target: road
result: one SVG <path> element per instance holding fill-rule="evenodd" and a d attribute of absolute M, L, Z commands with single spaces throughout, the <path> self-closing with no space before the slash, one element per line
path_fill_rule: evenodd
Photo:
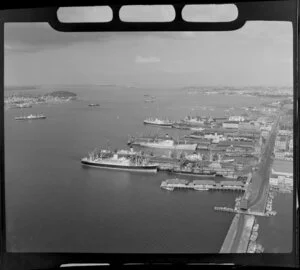
<path fill-rule="evenodd" d="M 256 211 L 263 212 L 264 210 L 264 202 L 266 199 L 266 194 L 268 190 L 269 177 L 271 168 L 272 158 L 271 158 L 275 142 L 278 123 L 279 123 L 280 116 L 279 115 L 276 121 L 273 126 L 268 139 L 262 152 L 262 157 L 257 171 L 253 174 L 252 178 L 252 182 L 250 186 L 250 192 L 248 208 L 252 211 Z M 232 253 L 237 253 L 239 245 L 244 230 L 245 224 L 245 215 L 241 215 L 241 216 L 237 225 L 237 230 L 236 234 L 231 250 Z"/>
<path fill-rule="evenodd" d="M 271 170 L 272 159 L 272 155 L 275 143 L 276 136 L 278 124 L 279 123 L 280 115 L 274 124 L 270 133 L 269 139 L 267 140 L 265 148 L 262 154 L 261 162 L 257 171 L 253 176 L 252 181 L 249 200 L 249 204 L 248 206 L 251 211 L 259 211 L 264 212 L 264 200 L 266 199 L 266 195 L 268 191 L 269 178 Z"/>

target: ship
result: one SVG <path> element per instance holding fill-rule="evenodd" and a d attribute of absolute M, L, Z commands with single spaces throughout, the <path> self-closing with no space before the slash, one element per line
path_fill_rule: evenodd
<path fill-rule="evenodd" d="M 137 145 L 143 147 L 152 148 L 167 149 L 184 150 L 188 150 L 195 151 L 197 147 L 197 144 L 195 143 L 181 142 L 174 142 L 176 141 L 170 138 L 153 138 L 155 139 L 144 141 L 134 140 L 129 143 L 132 145 Z"/>
<path fill-rule="evenodd" d="M 162 120 L 157 118 L 153 119 L 154 118 L 149 118 L 145 120 L 144 119 L 144 124 L 159 126 L 169 127 L 171 128 L 173 124 L 173 122 L 168 120 Z"/>
<path fill-rule="evenodd" d="M 45 119 L 46 117 L 46 116 L 42 114 L 31 114 L 27 116 L 23 116 L 15 117 L 15 120 L 30 120 Z"/>
<path fill-rule="evenodd" d="M 91 153 L 89 156 L 81 159 L 81 163 L 88 166 L 93 167 L 119 170 L 134 171 L 147 172 L 156 173 L 158 168 L 158 164 L 153 164 L 148 162 L 148 160 L 141 156 L 137 155 L 130 157 L 120 157 L 117 153 L 113 153 L 109 151 L 105 152 L 107 153 L 101 152 L 98 154 Z"/>
<path fill-rule="evenodd" d="M 95 104 L 93 103 L 92 103 L 87 106 L 94 107 L 101 106 L 97 103 Z"/>
<path fill-rule="evenodd" d="M 194 124 L 198 124 L 202 125 L 205 124 L 206 120 L 205 118 L 199 117 L 194 117 L 188 116 L 186 117 L 182 120 L 186 123 Z"/>
<path fill-rule="evenodd" d="M 173 187 L 166 185 L 161 185 L 161 188 L 165 189 L 169 191 L 174 191 L 174 187 Z"/>
<path fill-rule="evenodd" d="M 124 155 L 125 156 L 134 156 L 138 154 L 140 154 L 132 149 L 134 148 L 130 148 L 130 150 L 123 149 L 119 150 L 118 149 L 116 153 L 120 156 Z"/>

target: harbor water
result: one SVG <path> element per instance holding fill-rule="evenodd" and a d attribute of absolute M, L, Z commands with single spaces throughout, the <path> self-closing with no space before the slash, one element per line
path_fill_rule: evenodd
<path fill-rule="evenodd" d="M 81 166 L 80 160 L 96 147 L 126 148 L 129 135 L 138 136 L 147 133 L 163 132 L 161 128 L 143 126 L 143 120 L 148 117 L 167 117 L 171 120 L 181 119 L 187 115 L 200 115 L 223 116 L 227 107 L 259 106 L 265 99 L 244 96 L 188 95 L 186 91 L 165 89 L 143 89 L 95 86 L 45 88 L 32 91 L 37 93 L 55 90 L 67 90 L 76 93 L 80 99 L 71 103 L 50 105 L 35 105 L 31 108 L 5 110 L 5 163 L 7 246 L 9 252 L 63 252 L 132 253 L 218 253 L 222 244 L 234 215 L 214 211 L 214 206 L 222 206 L 233 207 L 235 198 L 240 194 L 235 192 L 179 191 L 170 192 L 159 188 L 162 181 L 176 176 L 161 172 L 156 174 L 115 171 Z M 24 121 L 15 121 L 14 117 L 32 113 L 43 113 L 48 117 L 44 120 Z M 289 216 L 267 226 L 290 226 L 285 220 L 293 217 Z M 157 99 L 152 103 L 144 103 L 144 94 L 154 95 Z M 180 136 L 187 131 L 163 130 L 173 136 Z M 89 103 L 100 103 L 99 107 L 88 107 Z M 281 252 L 281 245 L 269 251 Z M 184 175 L 176 177 L 186 179 Z"/>

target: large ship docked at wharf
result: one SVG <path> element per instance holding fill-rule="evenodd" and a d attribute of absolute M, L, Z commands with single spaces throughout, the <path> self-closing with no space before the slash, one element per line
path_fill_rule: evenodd
<path fill-rule="evenodd" d="M 195 151 L 197 147 L 197 143 L 190 143 L 186 141 L 176 141 L 167 135 L 165 137 L 145 138 L 136 138 L 132 137 L 128 142 L 128 145 L 134 145 L 142 147 L 154 148 L 163 149 L 186 150 Z"/>
<path fill-rule="evenodd" d="M 153 119 L 154 118 L 149 118 L 145 120 L 144 119 L 144 124 L 157 126 L 166 127 L 172 128 L 172 125 L 175 123 L 167 119 L 166 120 L 162 120 L 157 118 Z"/>
<path fill-rule="evenodd" d="M 158 168 L 158 164 L 150 163 L 148 159 L 139 153 L 125 153 L 126 151 L 113 152 L 109 150 L 101 150 L 99 151 L 94 151 L 91 153 L 89 153 L 89 157 L 82 158 L 81 163 L 88 166 L 93 167 L 108 169 L 121 170 L 132 171 L 147 172 L 156 173 Z"/>

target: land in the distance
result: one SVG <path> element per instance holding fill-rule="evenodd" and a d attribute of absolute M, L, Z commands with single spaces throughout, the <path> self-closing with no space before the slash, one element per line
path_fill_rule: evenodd
<path fill-rule="evenodd" d="M 69 91 L 54 91 L 49 93 L 43 94 L 38 94 L 26 93 L 12 94 L 8 96 L 6 96 L 4 100 L 5 106 L 5 107 L 10 108 L 21 108 L 32 107 L 32 105 L 41 104 L 52 104 L 69 102 L 77 99 L 77 94 L 73 93 Z"/>

